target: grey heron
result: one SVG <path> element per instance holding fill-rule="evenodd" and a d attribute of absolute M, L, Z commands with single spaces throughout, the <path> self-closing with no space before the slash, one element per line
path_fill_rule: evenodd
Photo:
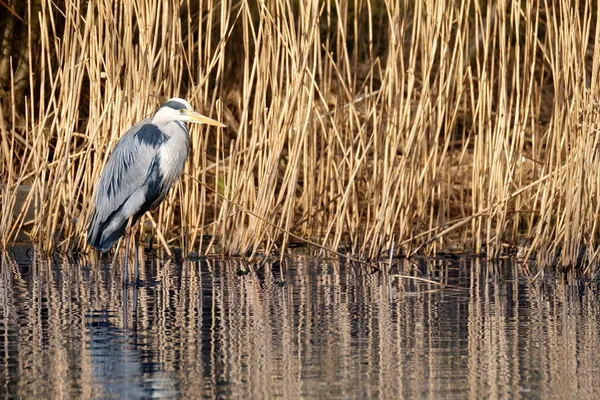
<path fill-rule="evenodd" d="M 96 189 L 94 209 L 88 230 L 87 243 L 104 253 L 125 234 L 125 261 L 123 267 L 123 283 L 128 284 L 127 264 L 130 232 L 142 215 L 160 204 L 181 175 L 190 150 L 190 135 L 185 123 L 190 122 L 225 127 L 219 122 L 195 112 L 186 100 L 179 98 L 171 98 L 158 109 L 152 117 L 141 120 L 128 130 L 116 144 L 100 176 Z M 139 276 L 137 254 L 137 245 L 134 278 L 137 283 Z"/>

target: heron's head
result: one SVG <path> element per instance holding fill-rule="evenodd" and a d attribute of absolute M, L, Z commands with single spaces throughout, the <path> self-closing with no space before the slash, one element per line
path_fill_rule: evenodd
<path fill-rule="evenodd" d="M 160 107 L 156 112 L 153 118 L 153 123 L 158 124 L 156 125 L 164 124 L 176 121 L 197 123 L 210 125 L 212 126 L 225 127 L 225 125 L 215 120 L 198 113 L 194 111 L 191 105 L 186 100 L 179 98 L 171 98 Z"/>

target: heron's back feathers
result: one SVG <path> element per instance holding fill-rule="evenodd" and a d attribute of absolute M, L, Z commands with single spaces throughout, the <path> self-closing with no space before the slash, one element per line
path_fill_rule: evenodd
<path fill-rule="evenodd" d="M 88 232 L 88 244 L 100 250 L 107 251 L 124 233 L 129 217 L 133 216 L 133 224 L 146 211 L 144 207 L 148 193 L 146 182 L 152 164 L 158 164 L 155 160 L 159 148 L 169 139 L 157 126 L 152 124 L 149 119 L 145 119 L 132 127 L 118 142 L 105 166 L 98 183 L 95 201 L 95 208 Z"/>

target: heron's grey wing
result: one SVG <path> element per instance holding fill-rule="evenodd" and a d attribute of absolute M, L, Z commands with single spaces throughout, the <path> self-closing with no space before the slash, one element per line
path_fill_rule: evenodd
<path fill-rule="evenodd" d="M 141 121 L 128 130 L 115 147 L 105 166 L 98 183 L 95 202 L 95 211 L 88 232 L 88 243 L 96 248 L 106 251 L 123 233 L 128 219 L 131 215 L 131 202 L 138 202 L 143 201 L 143 196 L 137 195 L 131 198 L 144 184 L 151 164 L 159 148 L 168 138 L 156 125 L 152 124 L 150 118 Z"/>

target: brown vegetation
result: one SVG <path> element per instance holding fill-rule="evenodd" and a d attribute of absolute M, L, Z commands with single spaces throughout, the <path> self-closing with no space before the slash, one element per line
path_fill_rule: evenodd
<path fill-rule="evenodd" d="M 183 179 L 153 216 L 157 230 L 166 242 L 196 251 L 245 254 L 285 247 L 298 236 L 344 252 L 372 259 L 402 253 L 469 250 L 495 257 L 517 249 L 545 264 L 571 265 L 597 259 L 600 174 L 598 150 L 600 115 L 598 95 L 600 29 L 596 2 L 554 2 L 404 1 L 327 1 L 205 2 L 105 1 L 39 2 L 4 1 L 0 27 L 13 46 L 3 46 L 0 62 L 0 152 L 1 211 L 0 238 L 5 246 L 24 228 L 42 249 L 81 250 L 95 182 L 118 136 L 170 96 L 186 97 L 198 110 L 229 125 L 226 131 L 192 127 L 193 151 Z M 16 192 L 24 185 L 32 186 L 25 204 L 16 204 Z M 35 208 L 35 219 L 24 218 L 28 206 Z M 208 244 L 198 244 L 205 233 L 214 239 Z"/>

